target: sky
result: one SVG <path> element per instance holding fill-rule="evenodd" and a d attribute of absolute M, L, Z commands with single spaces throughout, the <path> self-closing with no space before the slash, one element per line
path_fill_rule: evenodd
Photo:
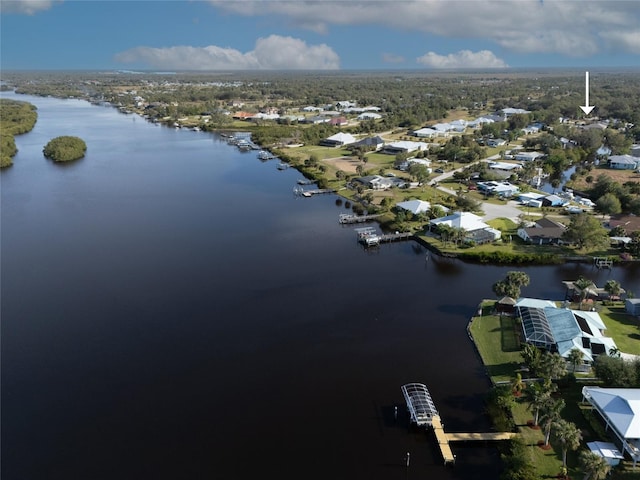
<path fill-rule="evenodd" d="M 164 71 L 196 70 L 209 71 L 262 70 L 402 70 L 558 68 L 597 68 L 640 67 L 640 0 L 203 0 L 0 0 L 0 70 L 141 70 Z"/>

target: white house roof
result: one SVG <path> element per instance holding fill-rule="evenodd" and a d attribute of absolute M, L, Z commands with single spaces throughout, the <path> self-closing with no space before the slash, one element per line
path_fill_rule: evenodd
<path fill-rule="evenodd" d="M 490 228 L 488 224 L 484 223 L 480 217 L 470 212 L 456 212 L 450 215 L 429 221 L 433 225 L 447 225 L 467 231 L 471 231 Z"/>
<path fill-rule="evenodd" d="M 416 135 L 434 135 L 437 133 L 436 130 L 431 128 L 426 127 L 414 131 L 412 132 Z"/>
<path fill-rule="evenodd" d="M 394 148 L 403 149 L 409 152 L 420 150 L 420 151 L 428 149 L 428 144 L 423 142 L 403 141 L 393 142 L 388 144 L 388 146 Z"/>
<path fill-rule="evenodd" d="M 430 202 L 414 199 L 415 200 L 410 200 L 398 203 L 396 206 L 405 210 L 412 212 L 413 214 L 417 214 L 422 213 L 428 211 L 431 207 Z"/>
<path fill-rule="evenodd" d="M 627 439 L 640 439 L 640 389 L 622 388 L 613 388 L 583 387 L 582 393 L 585 398 L 589 399 L 590 403 L 596 406 L 615 428 L 617 432 Z"/>
<path fill-rule="evenodd" d="M 341 142 L 344 144 L 348 144 L 356 142 L 356 138 L 352 136 L 353 135 L 346 133 L 340 132 L 338 133 L 333 135 L 327 138 L 327 140 Z"/>

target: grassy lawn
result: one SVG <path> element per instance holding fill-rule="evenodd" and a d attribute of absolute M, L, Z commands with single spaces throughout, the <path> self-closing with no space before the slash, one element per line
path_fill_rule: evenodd
<path fill-rule="evenodd" d="M 620 306 L 602 307 L 599 313 L 604 322 L 607 327 L 606 333 L 613 338 L 620 351 L 631 354 L 640 355 L 640 324 L 632 316 L 625 313 L 624 305 L 620 304 Z"/>

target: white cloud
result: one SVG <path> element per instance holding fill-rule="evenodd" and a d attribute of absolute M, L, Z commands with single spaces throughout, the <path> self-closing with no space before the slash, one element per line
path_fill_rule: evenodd
<path fill-rule="evenodd" d="M 395 28 L 404 31 L 420 31 L 437 36 L 489 40 L 509 50 L 522 53 L 556 53 L 574 57 L 587 56 L 602 50 L 623 47 L 635 53 L 637 44 L 636 36 L 640 34 L 640 9 L 637 1 L 615 0 L 569 1 L 565 0 L 412 0 L 395 1 L 389 0 L 368 1 L 360 0 L 320 0 L 298 1 L 262 0 L 230 1 L 226 0 L 208 0 L 215 6 L 235 14 L 248 16 L 277 15 L 288 18 L 291 24 L 301 28 L 310 28 L 317 32 L 326 32 L 331 25 L 372 25 Z"/>
<path fill-rule="evenodd" d="M 611 32 L 603 33 L 602 36 L 605 39 L 612 50 L 621 50 L 636 54 L 640 54 L 640 31 L 632 32 L 620 31 L 618 32 Z"/>
<path fill-rule="evenodd" d="M 324 44 L 318 45 L 308 45 L 300 39 L 275 35 L 264 38 L 259 38 L 256 42 L 255 49 L 245 53 L 235 49 L 212 46 L 203 47 L 179 46 L 162 48 L 138 47 L 116 54 L 115 60 L 122 63 L 138 63 L 154 68 L 181 70 L 244 70 L 263 69 L 282 70 L 293 69 L 322 70 L 339 68 L 339 57 L 330 47 Z"/>
<path fill-rule="evenodd" d="M 459 52 L 447 55 L 440 55 L 434 52 L 429 52 L 421 57 L 417 58 L 417 62 L 427 67 L 439 69 L 468 69 L 499 68 L 508 68 L 508 65 L 502 60 L 498 58 L 490 50 L 485 50 L 474 52 L 467 50 L 461 50 Z"/>
<path fill-rule="evenodd" d="M 2 0 L 0 3 L 0 12 L 5 13 L 9 13 L 33 15 L 39 11 L 47 10 L 51 8 L 54 3 L 60 3 L 60 1 L 55 2 L 52 0 Z"/>

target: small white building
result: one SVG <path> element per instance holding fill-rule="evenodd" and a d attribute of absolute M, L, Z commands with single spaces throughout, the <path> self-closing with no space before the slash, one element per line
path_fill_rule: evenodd
<path fill-rule="evenodd" d="M 632 170 L 640 168 L 640 158 L 629 155 L 613 155 L 608 158 L 609 167 L 613 169 L 617 169 Z"/>

